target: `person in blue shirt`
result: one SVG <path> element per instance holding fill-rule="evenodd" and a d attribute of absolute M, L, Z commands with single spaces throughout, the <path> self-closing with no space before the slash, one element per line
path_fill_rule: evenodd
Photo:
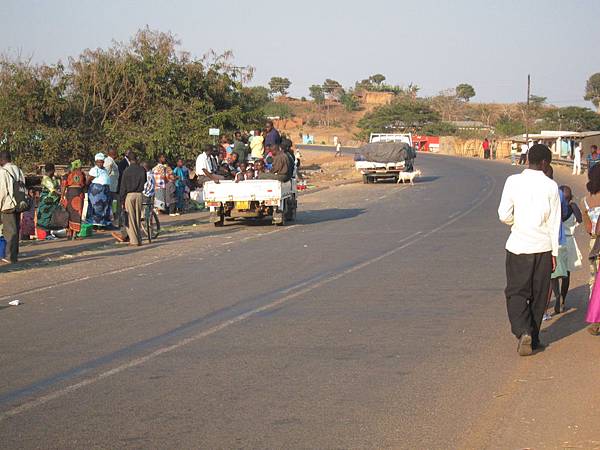
<path fill-rule="evenodd" d="M 173 173 L 176 178 L 175 184 L 176 192 L 177 203 L 176 205 L 178 214 L 184 213 L 184 204 L 185 190 L 188 185 L 189 181 L 189 170 L 184 164 L 184 162 L 181 158 L 177 160 L 177 164 L 173 172 Z"/>
<path fill-rule="evenodd" d="M 275 130 L 272 120 L 267 120 L 265 130 L 264 147 L 266 148 L 270 146 L 277 145 L 281 144 L 281 138 L 280 134 L 276 128 Z"/>
<path fill-rule="evenodd" d="M 591 152 L 587 157 L 588 175 L 588 177 L 592 168 L 592 167 L 600 161 L 600 156 L 598 153 L 598 149 L 597 145 L 592 145 L 591 148 Z"/>

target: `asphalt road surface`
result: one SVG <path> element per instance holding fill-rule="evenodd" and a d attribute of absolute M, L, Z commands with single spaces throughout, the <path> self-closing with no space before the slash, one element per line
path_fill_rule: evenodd
<path fill-rule="evenodd" d="M 276 228 L 266 224 L 228 224 L 222 229 L 199 226 L 141 249 L 118 248 L 77 257 L 61 265 L 0 275 L 0 301 L 19 298 L 24 305 L 0 310 L 0 448 L 466 448 L 476 445 L 502 448 L 500 410 L 493 415 L 497 395 L 526 361 L 516 356 L 516 341 L 510 335 L 504 307 L 504 243 L 509 230 L 497 222 L 496 209 L 504 178 L 515 169 L 507 165 L 421 154 L 417 162 L 424 175 L 414 187 L 385 183 L 370 185 L 352 184 L 301 197 L 297 224 Z"/>

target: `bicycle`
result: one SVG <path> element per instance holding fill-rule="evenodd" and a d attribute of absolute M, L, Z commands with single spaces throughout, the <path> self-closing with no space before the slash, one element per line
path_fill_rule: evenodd
<path fill-rule="evenodd" d="M 158 215 L 154 209 L 154 197 L 144 197 L 143 204 L 142 231 L 146 236 L 150 244 L 152 239 L 156 239 L 160 232 L 160 223 Z"/>

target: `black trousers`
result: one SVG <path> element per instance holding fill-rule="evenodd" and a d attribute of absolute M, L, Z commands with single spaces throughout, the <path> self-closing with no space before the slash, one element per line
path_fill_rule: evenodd
<path fill-rule="evenodd" d="M 3 232 L 6 242 L 6 254 L 5 258 L 12 263 L 16 263 L 18 258 L 20 233 L 20 213 L 4 213 L 0 213 L 0 218 L 3 225 Z"/>
<path fill-rule="evenodd" d="M 520 157 L 519 161 L 519 165 L 523 165 L 526 164 L 527 160 L 527 154 L 521 154 Z"/>
<path fill-rule="evenodd" d="M 506 260 L 506 267 L 507 285 L 505 291 L 507 306 L 507 310 L 512 332 L 517 338 L 526 333 L 531 335 L 533 343 L 539 342 L 539 333 L 544 313 L 549 299 L 551 284 L 552 262 L 551 252 L 517 255 L 507 251 Z"/>
<path fill-rule="evenodd" d="M 484 150 L 484 159 L 490 159 L 490 150 L 488 149 L 486 150 Z"/>

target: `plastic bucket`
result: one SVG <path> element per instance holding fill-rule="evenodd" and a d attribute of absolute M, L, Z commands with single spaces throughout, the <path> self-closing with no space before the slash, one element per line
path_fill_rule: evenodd
<path fill-rule="evenodd" d="M 78 235 L 78 236 L 83 238 L 92 236 L 93 232 L 93 224 L 82 223 L 81 225 L 81 229 Z"/>

